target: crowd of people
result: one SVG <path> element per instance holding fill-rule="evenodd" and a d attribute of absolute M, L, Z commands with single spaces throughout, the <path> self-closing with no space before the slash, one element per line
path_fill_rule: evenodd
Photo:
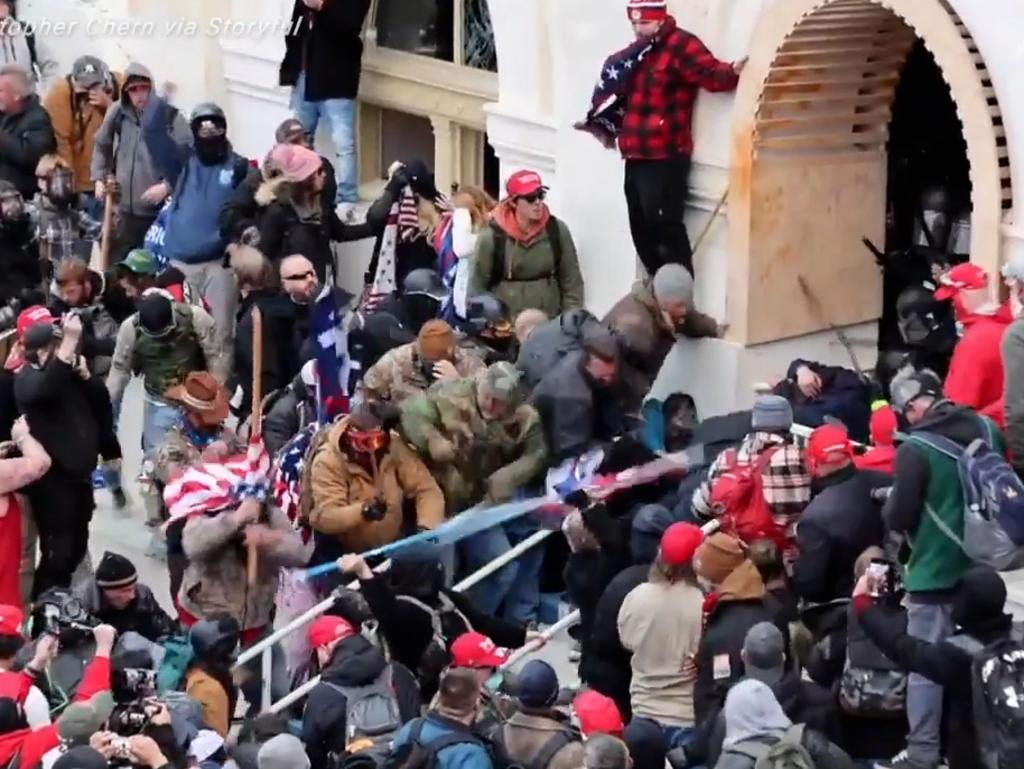
<path fill-rule="evenodd" d="M 586 310 L 586 283 L 569 225 L 549 210 L 543 178 L 530 168 L 509 175 L 501 201 L 472 186 L 444 196 L 422 159 L 394 162 L 381 195 L 359 216 L 354 125 L 363 21 L 370 3 L 297 0 L 281 79 L 293 88 L 293 116 L 277 126 L 268 154 L 254 162 L 233 151 L 225 110 L 207 102 L 185 113 L 157 94 L 151 72 L 138 62 L 119 72 L 86 55 L 40 99 L 23 61 L 0 67 L 0 316 L 14 340 L 0 376 L 0 741 L 0 762 L 10 769 L 187 768 L 348 769 L 707 769 L 1006 768 L 1023 762 L 1024 637 L 1012 624 L 1001 570 L 1024 566 L 1024 259 L 1012 258 L 1002 270 L 1009 300 L 995 303 L 997 277 L 972 264 L 933 258 L 935 284 L 914 285 L 897 307 L 904 344 L 894 364 L 867 373 L 797 358 L 781 381 L 759 387 L 751 410 L 703 416 L 686 392 L 655 400 L 649 393 L 674 345 L 725 334 L 725 323 L 695 308 L 691 245 L 682 222 L 697 91 L 735 89 L 744 64 L 721 62 L 669 15 L 664 0 L 628 0 L 636 41 L 608 59 L 583 129 L 622 153 L 631 230 L 644 275 L 601 319 Z M 125 509 L 140 503 L 171 592 L 143 584 L 135 563 L 115 551 L 88 558 L 96 486 Z M 511 665 L 513 650 L 543 646 L 552 593 L 579 611 L 570 633 L 580 682 L 562 680 L 545 660 Z M 327 597 L 330 608 L 271 649 L 271 664 L 238 663 L 239 654 Z M 375 240 L 362 285 L 339 286 L 338 243 Z M 546 527 L 562 531 L 462 590 L 458 583 Z M 122 440 L 140 440 L 144 457 L 138 501 L 121 475 Z M 119 422 L 131 379 L 141 379 L 145 411 L 140 435 Z M 338 152 L 338 169 L 312 147 L 319 120 L 328 121 Z M 600 481 L 639 466 L 662 468 L 598 496 Z M 270 703 L 310 681 L 309 694 L 276 713 Z M 518 516 L 488 517 L 520 503 Z"/>

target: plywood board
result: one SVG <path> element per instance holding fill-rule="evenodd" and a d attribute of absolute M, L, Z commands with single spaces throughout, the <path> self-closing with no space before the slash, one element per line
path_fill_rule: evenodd
<path fill-rule="evenodd" d="M 880 243 L 884 239 L 886 172 L 884 155 L 867 153 L 860 162 L 810 164 L 762 155 L 752 169 L 748 304 L 746 336 L 748 344 L 778 340 L 827 329 L 829 322 L 841 326 L 870 321 L 881 316 L 881 276 L 873 258 L 860 242 L 863 236 Z M 807 301 L 796 279 L 801 274 L 818 298 L 829 317 L 823 319 Z"/>

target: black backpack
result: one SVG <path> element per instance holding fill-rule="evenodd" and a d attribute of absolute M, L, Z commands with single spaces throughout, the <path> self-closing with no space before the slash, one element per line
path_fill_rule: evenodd
<path fill-rule="evenodd" d="M 488 290 L 491 290 L 505 279 L 506 252 L 508 241 L 508 235 L 499 227 L 491 223 L 494 245 L 493 250 L 491 274 Z M 552 248 L 554 267 L 550 275 L 557 278 L 560 270 L 563 253 L 563 246 L 558 218 L 552 215 L 549 219 L 545 229 Z"/>
<path fill-rule="evenodd" d="M 1015 769 L 1024 765 L 1024 628 L 1015 624 L 1010 637 L 987 646 L 970 636 L 956 635 L 946 641 L 972 656 L 972 680 L 973 716 L 979 752 L 984 769 Z"/>
<path fill-rule="evenodd" d="M 408 741 L 390 754 L 384 762 L 382 769 L 438 769 L 438 755 L 443 749 L 459 744 L 474 744 L 486 749 L 480 739 L 467 729 L 447 733 L 428 742 L 421 744 L 420 737 L 426 718 L 419 718 L 412 722 Z"/>

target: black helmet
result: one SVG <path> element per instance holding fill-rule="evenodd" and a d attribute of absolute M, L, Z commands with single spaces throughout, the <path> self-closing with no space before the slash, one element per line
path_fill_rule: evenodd
<path fill-rule="evenodd" d="M 950 331 L 955 335 L 955 327 L 950 326 L 950 315 L 948 306 L 935 298 L 933 290 L 928 283 L 908 286 L 897 298 L 896 307 L 899 328 L 905 342 L 914 347 L 931 347 L 939 336 L 943 336 Z"/>
<path fill-rule="evenodd" d="M 226 132 L 227 121 L 226 114 L 220 106 L 212 102 L 205 102 L 196 106 L 191 114 L 190 121 L 191 130 L 198 135 L 206 123 L 211 124 L 222 133 Z"/>
<path fill-rule="evenodd" d="M 208 619 L 197 622 L 190 630 L 189 639 L 193 652 L 197 658 L 220 662 L 231 662 L 234 658 L 238 647 L 241 630 L 238 620 L 226 614 L 220 614 Z"/>
<path fill-rule="evenodd" d="M 480 294 L 469 299 L 467 303 L 467 323 L 472 335 L 478 337 L 509 338 L 512 334 L 512 325 L 509 311 L 507 305 L 501 300 L 491 294 Z"/>
<path fill-rule="evenodd" d="M 420 268 L 408 273 L 403 283 L 402 290 L 403 295 L 424 295 L 442 302 L 447 296 L 448 292 L 436 271 L 428 268 Z"/>

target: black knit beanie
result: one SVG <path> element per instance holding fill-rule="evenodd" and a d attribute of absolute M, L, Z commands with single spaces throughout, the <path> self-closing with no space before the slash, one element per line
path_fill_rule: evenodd
<path fill-rule="evenodd" d="M 137 568 L 126 557 L 110 552 L 105 552 L 95 572 L 96 583 L 98 587 L 108 589 L 121 588 L 136 584 L 138 580 Z"/>

